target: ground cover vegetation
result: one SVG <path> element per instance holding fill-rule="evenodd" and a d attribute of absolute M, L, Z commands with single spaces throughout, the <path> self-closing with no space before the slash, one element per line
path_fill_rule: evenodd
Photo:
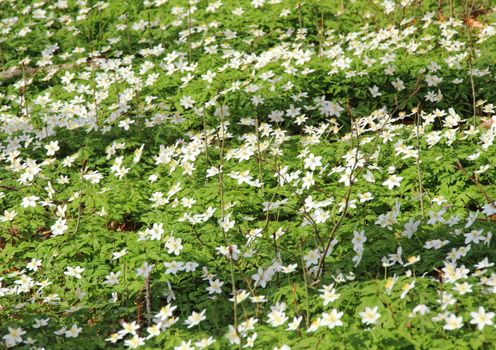
<path fill-rule="evenodd" d="M 31 349 L 387 349 L 492 349 L 495 343 L 496 277 L 493 233 L 496 219 L 496 80 L 496 3 L 488 0 L 237 0 L 102 0 L 0 1 L 0 348 Z"/>

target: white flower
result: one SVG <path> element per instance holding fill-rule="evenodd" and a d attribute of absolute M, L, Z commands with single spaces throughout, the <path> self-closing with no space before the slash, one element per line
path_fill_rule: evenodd
<path fill-rule="evenodd" d="M 123 120 L 121 120 L 118 124 L 118 126 L 122 128 L 127 131 L 130 127 L 130 125 L 135 123 L 135 121 L 130 119 L 131 118 L 127 118 Z"/>
<path fill-rule="evenodd" d="M 66 220 L 63 218 L 59 218 L 55 223 L 55 224 L 51 226 L 52 237 L 53 236 L 58 236 L 64 234 L 64 233 L 68 228 L 68 226 L 66 224 Z"/>
<path fill-rule="evenodd" d="M 307 329 L 307 333 L 315 332 L 321 325 L 321 319 L 319 318 L 311 322 L 310 326 Z"/>
<path fill-rule="evenodd" d="M 311 153 L 305 158 L 304 162 L 305 164 L 304 165 L 305 169 L 309 169 L 308 168 L 312 171 L 314 171 L 316 168 L 321 166 L 323 164 L 321 163 L 322 157 L 320 156 L 316 156 L 312 153 Z"/>
<path fill-rule="evenodd" d="M 313 173 L 311 172 L 306 172 L 305 176 L 302 179 L 302 189 L 308 189 L 315 184 L 315 181 L 313 177 Z"/>
<path fill-rule="evenodd" d="M 378 307 L 376 306 L 372 308 L 366 307 L 364 311 L 359 313 L 362 323 L 372 325 L 376 323 L 377 321 L 381 316 L 378 312 L 377 313 Z"/>
<path fill-rule="evenodd" d="M 114 285 L 119 284 L 119 278 L 122 272 L 120 271 L 116 272 L 118 273 L 110 272 L 111 273 L 106 276 L 106 281 L 103 282 L 103 284 L 105 284 Z"/>
<path fill-rule="evenodd" d="M 396 275 L 392 276 L 394 277 L 388 277 L 388 278 L 385 283 L 386 294 L 390 295 L 391 292 L 394 286 L 398 279 Z"/>
<path fill-rule="evenodd" d="M 288 274 L 293 272 L 296 271 L 297 265 L 298 264 L 293 264 L 286 266 L 282 266 L 281 268 L 281 272 Z"/>
<path fill-rule="evenodd" d="M 219 294 L 222 292 L 221 287 L 223 286 L 224 282 L 223 282 L 218 279 L 214 280 L 209 280 L 210 286 L 205 289 L 210 293 L 208 294 L 215 294 L 213 293 Z"/>
<path fill-rule="evenodd" d="M 465 282 L 461 283 L 455 283 L 453 289 L 453 290 L 457 292 L 461 295 L 464 295 L 472 292 L 472 287 L 468 282 Z"/>
<path fill-rule="evenodd" d="M 256 332 L 251 335 L 252 336 L 247 337 L 246 342 L 243 346 L 243 348 L 253 348 L 255 343 L 256 337 L 257 339 L 258 335 Z"/>
<path fill-rule="evenodd" d="M 159 312 L 155 315 L 155 322 L 162 322 L 167 320 L 173 316 L 173 311 L 178 307 L 176 306 L 171 306 L 171 304 L 167 304 L 167 305 L 162 307 Z"/>
<path fill-rule="evenodd" d="M 400 296 L 400 299 L 404 299 L 410 290 L 414 288 L 415 286 L 415 280 L 414 280 L 410 283 L 406 283 L 402 288 L 402 292 Z"/>
<path fill-rule="evenodd" d="M 48 318 L 44 319 L 35 319 L 35 324 L 32 325 L 32 327 L 36 329 L 42 327 L 47 326 L 50 319 L 51 318 Z"/>
<path fill-rule="evenodd" d="M 147 278 L 153 269 L 155 265 L 154 264 L 150 265 L 149 266 L 148 262 L 144 262 L 140 268 L 136 269 L 136 273 L 138 276 L 142 276 L 145 278 Z"/>
<path fill-rule="evenodd" d="M 329 285 L 325 285 L 324 284 L 323 289 L 319 290 L 323 293 L 319 295 L 323 300 L 324 298 L 323 304 L 324 306 L 339 299 L 340 295 L 341 294 L 336 293 L 336 291 L 334 287 L 334 283 Z"/>
<path fill-rule="evenodd" d="M 369 87 L 369 90 L 373 98 L 383 95 L 382 94 L 379 90 L 378 86 L 374 85 L 373 87 Z"/>
<path fill-rule="evenodd" d="M 321 322 L 321 326 L 326 326 L 330 329 L 343 325 L 342 321 L 340 320 L 343 315 L 343 312 L 339 312 L 335 309 L 334 309 L 329 313 L 322 313 Z"/>
<path fill-rule="evenodd" d="M 494 203 L 490 203 L 486 204 L 482 207 L 483 209 L 482 213 L 488 216 L 496 214 L 496 202 L 492 202 Z"/>
<path fill-rule="evenodd" d="M 207 74 L 202 75 L 201 78 L 209 83 L 212 83 L 213 79 L 216 75 L 216 73 L 215 73 L 210 70 L 209 70 L 205 73 Z M 241 9 L 241 14 L 242 12 L 242 7 Z"/>
<path fill-rule="evenodd" d="M 289 323 L 287 329 L 285 329 L 289 331 L 293 331 L 297 329 L 298 329 L 299 326 L 303 318 L 302 316 L 298 317 L 294 317 L 293 321 Z"/>
<path fill-rule="evenodd" d="M 222 107 L 218 107 L 214 113 L 214 116 L 219 117 L 226 117 L 230 116 L 229 107 L 225 105 L 220 106 Z"/>
<path fill-rule="evenodd" d="M 124 345 L 132 349 L 138 348 L 140 346 L 145 344 L 144 341 L 145 340 L 137 335 L 134 335 L 133 338 L 126 340 L 125 339 Z"/>
<path fill-rule="evenodd" d="M 153 337 L 158 336 L 160 333 L 160 327 L 156 324 L 153 325 L 147 328 L 147 331 L 149 335 L 148 334 L 147 339 L 149 339 Z"/>
<path fill-rule="evenodd" d="M 258 8 L 263 6 L 265 2 L 265 0 L 252 0 L 252 5 L 254 8 Z"/>
<path fill-rule="evenodd" d="M 496 313 L 492 312 L 488 312 L 486 313 L 484 308 L 480 306 L 477 312 L 471 312 L 470 314 L 472 318 L 470 322 L 471 324 L 475 324 L 479 330 L 482 330 L 486 325 L 488 326 L 492 326 L 493 324 L 493 319 Z"/>
<path fill-rule="evenodd" d="M 409 256 L 407 259 L 407 263 L 404 264 L 405 267 L 416 263 L 421 260 L 420 257 L 420 255 L 416 255 L 418 256 Z"/>
<path fill-rule="evenodd" d="M 226 215 L 221 219 L 219 219 L 219 224 L 225 233 L 226 232 L 227 232 L 234 227 L 235 223 L 235 220 L 230 220 L 231 215 L 230 213 Z"/>
<path fill-rule="evenodd" d="M 390 83 L 399 91 L 401 91 L 405 89 L 405 87 L 404 82 L 400 79 L 398 78 L 394 81 Z"/>
<path fill-rule="evenodd" d="M 41 260 L 33 258 L 26 266 L 26 268 L 32 271 L 38 271 L 38 268 L 41 266 L 42 262 Z"/>
<path fill-rule="evenodd" d="M 175 238 L 171 236 L 167 241 L 165 245 L 165 247 L 168 251 L 169 255 L 170 254 L 174 253 L 176 256 L 180 255 L 180 253 L 183 248 L 181 237 L 176 239 Z"/>
<path fill-rule="evenodd" d="M 180 105 L 184 107 L 186 109 L 192 108 L 193 107 L 195 102 L 197 102 L 190 96 L 183 96 L 180 101 Z"/>
<path fill-rule="evenodd" d="M 310 251 L 304 256 L 305 263 L 306 261 L 306 266 L 308 267 L 312 265 L 316 265 L 318 262 L 321 256 L 319 249 L 315 249 Z"/>
<path fill-rule="evenodd" d="M 149 236 L 151 240 L 161 240 L 163 234 L 164 232 L 163 225 L 161 222 L 160 224 L 154 223 L 151 229 L 146 229 L 146 231 L 145 231 Z"/>
<path fill-rule="evenodd" d="M 370 192 L 365 192 L 367 193 L 360 194 L 362 193 L 358 194 L 359 200 L 360 198 L 360 203 L 364 203 L 368 201 L 373 200 L 374 197 L 373 196 Z"/>
<path fill-rule="evenodd" d="M 398 187 L 403 179 L 403 177 L 395 175 L 391 175 L 387 180 L 383 182 L 383 185 L 388 187 L 388 189 L 393 189 L 394 187 Z"/>
<path fill-rule="evenodd" d="M 118 252 L 113 252 L 112 255 L 113 255 L 112 260 L 115 260 L 120 258 L 128 253 L 128 251 L 125 247 L 124 249 Z"/>
<path fill-rule="evenodd" d="M 494 263 L 490 263 L 487 257 L 484 258 L 484 259 L 474 266 L 478 269 L 484 269 L 495 265 Z"/>
<path fill-rule="evenodd" d="M 81 266 L 72 267 L 68 266 L 65 271 L 64 274 L 71 277 L 74 277 L 78 279 L 82 278 L 81 273 L 85 271 L 85 269 L 80 267 Z"/>
<path fill-rule="evenodd" d="M 407 238 L 410 239 L 415 232 L 417 232 L 419 226 L 421 222 L 422 221 L 415 221 L 412 217 L 404 226 L 404 231 L 402 232 L 402 236 Z"/>
<path fill-rule="evenodd" d="M 353 234 L 354 236 L 352 240 L 352 243 L 354 247 L 355 251 L 360 249 L 358 248 L 362 247 L 363 249 L 363 242 L 364 244 L 367 240 L 367 239 L 364 233 L 364 230 L 360 230 L 362 231 L 354 231 Z"/>
<path fill-rule="evenodd" d="M 230 344 L 240 344 L 240 339 L 237 333 L 235 328 L 231 325 L 229 325 L 229 329 L 225 336 L 228 340 Z"/>
<path fill-rule="evenodd" d="M 183 324 L 188 325 L 187 329 L 188 328 L 191 328 L 197 325 L 202 321 L 206 319 L 205 312 L 207 311 L 204 309 L 199 313 L 198 313 L 194 311 L 192 313 Z"/>
<path fill-rule="evenodd" d="M 15 218 L 17 214 L 15 210 L 10 211 L 6 210 L 5 210 L 2 216 L 0 216 L 0 223 L 2 222 L 6 222 L 11 221 Z"/>
<path fill-rule="evenodd" d="M 166 274 L 177 274 L 177 272 L 184 270 L 184 266 L 183 262 L 173 261 L 169 262 L 165 262 L 163 263 L 166 269 Z"/>
<path fill-rule="evenodd" d="M 194 262 L 186 262 L 184 265 L 184 271 L 188 272 L 192 272 L 196 271 L 196 270 L 199 265 L 198 263 Z"/>
<path fill-rule="evenodd" d="M 332 102 L 328 101 L 324 101 L 320 109 L 320 112 L 326 116 L 335 116 L 339 117 L 341 113 L 344 109 L 342 106 L 337 103 Z"/>
<path fill-rule="evenodd" d="M 30 197 L 25 197 L 22 199 L 21 206 L 25 208 L 32 207 L 36 207 L 37 203 L 35 202 L 40 198 L 36 196 L 28 196 Z"/>
<path fill-rule="evenodd" d="M 8 347 L 12 347 L 22 342 L 23 341 L 22 336 L 22 335 L 26 334 L 26 331 L 19 327 L 20 328 L 14 328 L 8 327 L 9 332 L 8 334 L 3 336 L 3 340 L 4 339 L 7 346 Z"/>
<path fill-rule="evenodd" d="M 445 319 L 445 323 L 446 322 L 443 328 L 446 330 L 455 330 L 460 328 L 463 327 L 463 320 L 461 316 L 457 317 L 457 316 L 453 314 L 449 314 Z"/>
<path fill-rule="evenodd" d="M 441 83 L 443 79 L 437 76 L 433 75 L 427 74 L 425 80 L 426 82 L 429 87 L 433 87 L 437 86 Z"/>
<path fill-rule="evenodd" d="M 77 326 L 77 324 L 73 324 L 70 329 L 65 331 L 65 337 L 68 338 L 74 338 L 78 337 L 79 334 L 82 330 L 82 328 Z"/>
<path fill-rule="evenodd" d="M 284 311 L 280 310 L 272 310 L 268 315 L 268 319 L 269 317 L 268 323 L 273 327 L 277 327 L 284 324 L 288 319 Z"/>
<path fill-rule="evenodd" d="M 229 299 L 229 301 L 236 302 L 236 304 L 239 304 L 245 300 L 249 297 L 250 293 L 245 291 L 246 290 L 238 290 L 237 292 L 236 290 L 235 296 Z"/>
<path fill-rule="evenodd" d="M 63 327 L 53 332 L 56 335 L 64 335 L 64 334 L 67 329 L 66 325 L 65 327 L 64 325 Z"/>
<path fill-rule="evenodd" d="M 47 151 L 47 156 L 51 156 L 55 154 L 55 152 L 59 150 L 60 148 L 58 145 L 58 141 L 51 141 L 49 144 L 44 146 Z"/>
<path fill-rule="evenodd" d="M 253 303 L 263 303 L 267 301 L 268 300 L 266 300 L 264 295 L 257 295 L 259 296 L 254 296 L 250 297 L 250 301 Z"/>
<path fill-rule="evenodd" d="M 216 341 L 214 338 L 210 337 L 208 338 L 203 338 L 199 341 L 195 342 L 195 347 L 196 345 L 199 349 L 203 349 L 211 345 Z"/>
<path fill-rule="evenodd" d="M 118 332 L 120 335 L 124 336 L 128 334 L 136 335 L 136 331 L 141 327 L 135 322 L 137 321 L 134 321 L 130 323 L 123 322 L 122 325 L 123 329 Z"/>
<path fill-rule="evenodd" d="M 411 315 L 410 313 L 409 317 L 413 317 L 414 315 L 419 314 L 423 316 L 424 315 L 430 312 L 430 309 L 424 304 L 419 304 L 413 309 Z"/>

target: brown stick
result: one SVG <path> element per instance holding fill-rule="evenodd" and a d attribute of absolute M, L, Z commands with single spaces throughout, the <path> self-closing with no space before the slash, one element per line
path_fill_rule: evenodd
<path fill-rule="evenodd" d="M 69 63 L 65 63 L 67 64 L 53 65 L 45 67 L 33 68 L 25 67 L 24 69 L 20 68 L 14 67 L 4 70 L 0 72 L 0 79 L 5 80 L 16 78 L 20 76 L 25 75 L 25 77 L 31 76 L 41 71 L 44 71 L 52 69 L 71 69 L 79 66 L 83 64 Z M 96 65 L 96 62 L 90 60 L 90 61 L 86 62 L 92 65 Z"/>

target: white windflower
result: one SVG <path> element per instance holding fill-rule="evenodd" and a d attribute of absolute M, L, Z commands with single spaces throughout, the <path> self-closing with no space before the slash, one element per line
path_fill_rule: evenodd
<path fill-rule="evenodd" d="M 378 312 L 378 308 L 379 307 L 375 306 L 373 308 L 367 307 L 366 307 L 364 311 L 359 313 L 362 323 L 369 325 L 371 325 L 376 324 L 376 323 L 381 316 Z"/>
<path fill-rule="evenodd" d="M 341 295 L 338 293 L 336 293 L 336 291 L 334 287 L 334 284 L 324 285 L 322 289 L 318 291 L 321 291 L 320 298 L 324 299 L 323 304 L 324 306 L 337 300 L 338 300 Z"/>
<path fill-rule="evenodd" d="M 297 330 L 303 318 L 304 317 L 300 316 L 298 317 L 294 317 L 292 322 L 289 323 L 287 329 L 285 330 L 292 331 Z"/>
<path fill-rule="evenodd" d="M 67 266 L 66 271 L 65 270 L 64 274 L 71 277 L 75 277 L 75 278 L 79 279 L 83 276 L 81 275 L 85 270 L 85 269 L 78 266 L 75 267 Z"/>
<path fill-rule="evenodd" d="M 37 203 L 35 202 L 40 198 L 36 196 L 27 196 L 29 197 L 24 197 L 22 200 L 21 205 L 23 208 L 34 207 L 36 207 Z"/>
<path fill-rule="evenodd" d="M 58 145 L 58 141 L 51 141 L 49 144 L 44 146 L 47 151 L 47 156 L 51 156 L 55 155 L 55 154 L 60 148 Z"/>
<path fill-rule="evenodd" d="M 223 282 L 218 279 L 214 280 L 210 280 L 209 282 L 210 286 L 205 289 L 210 293 L 208 294 L 219 294 L 222 292 L 221 287 L 223 286 L 224 282 Z"/>
<path fill-rule="evenodd" d="M 120 271 L 116 272 L 118 273 L 110 272 L 111 273 L 106 276 L 106 281 L 103 282 L 103 284 L 114 285 L 119 284 L 119 278 L 122 272 Z"/>
<path fill-rule="evenodd" d="M 334 309 L 329 313 L 322 313 L 321 322 L 321 326 L 326 326 L 330 329 L 343 325 L 343 322 L 340 320 L 343 315 L 343 312 L 339 312 L 335 309 Z"/>
<path fill-rule="evenodd" d="M 145 340 L 137 335 L 134 335 L 133 338 L 129 339 L 124 341 L 124 345 L 131 349 L 134 349 L 145 344 L 144 341 Z"/>
<path fill-rule="evenodd" d="M 284 311 L 278 310 L 272 310 L 268 315 L 268 323 L 273 327 L 277 327 L 283 325 L 288 319 Z"/>
<path fill-rule="evenodd" d="M 205 312 L 207 311 L 204 309 L 199 313 L 198 313 L 194 311 L 192 313 L 187 319 L 187 320 L 183 323 L 189 327 L 186 328 L 191 328 L 197 325 L 202 321 L 206 319 Z"/>
<path fill-rule="evenodd" d="M 453 314 L 449 314 L 445 319 L 445 323 L 446 322 L 443 328 L 446 330 L 454 330 L 459 329 L 463 327 L 463 320 L 461 316 L 457 317 L 457 316 Z"/>
<path fill-rule="evenodd" d="M 147 331 L 149 335 L 148 334 L 147 339 L 149 339 L 158 336 L 160 333 L 160 329 L 159 325 L 155 324 L 147 328 Z"/>
<path fill-rule="evenodd" d="M 182 241 L 182 239 L 180 238 L 175 239 L 175 238 L 171 236 L 167 241 L 165 245 L 165 247 L 168 251 L 169 254 L 175 254 L 176 256 L 180 255 L 181 252 L 183 248 Z"/>
<path fill-rule="evenodd" d="M 392 174 L 394 175 L 389 176 L 389 177 L 387 180 L 383 182 L 383 185 L 388 187 L 390 190 L 396 187 L 400 186 L 401 182 L 403 179 L 403 177 Z"/>
<path fill-rule="evenodd" d="M 76 338 L 82 330 L 83 329 L 76 324 L 73 324 L 70 329 L 66 330 L 65 333 L 64 332 L 66 338 Z"/>
<path fill-rule="evenodd" d="M 214 343 L 215 343 L 216 340 L 214 338 L 210 337 L 208 338 L 203 338 L 200 340 L 196 342 L 195 341 L 195 346 L 199 348 L 199 349 L 203 349 L 206 348 Z"/>
<path fill-rule="evenodd" d="M 11 221 L 13 221 L 17 214 L 18 213 L 14 210 L 10 211 L 6 210 L 5 209 L 3 215 L 0 216 L 0 223 Z"/>
<path fill-rule="evenodd" d="M 58 236 L 64 234 L 68 227 L 66 224 L 66 220 L 63 218 L 59 218 L 55 223 L 55 224 L 51 226 L 52 237 L 53 236 Z"/>
<path fill-rule="evenodd" d="M 8 327 L 9 333 L 3 336 L 2 338 L 3 338 L 5 342 L 7 347 L 13 347 L 22 342 L 23 341 L 22 336 L 22 335 L 26 334 L 26 331 L 19 327 L 20 328 L 14 328 Z"/>
<path fill-rule="evenodd" d="M 474 312 L 471 312 L 470 314 L 472 318 L 470 322 L 471 324 L 475 324 L 479 330 L 481 330 L 486 326 L 492 326 L 493 324 L 493 319 L 496 313 L 492 312 L 486 312 L 484 308 L 479 306 L 478 311 Z"/>
<path fill-rule="evenodd" d="M 235 220 L 230 220 L 231 216 L 230 212 L 229 214 L 225 215 L 222 219 L 219 220 L 219 224 L 221 228 L 222 228 L 224 232 L 227 232 L 234 227 L 235 223 Z"/>

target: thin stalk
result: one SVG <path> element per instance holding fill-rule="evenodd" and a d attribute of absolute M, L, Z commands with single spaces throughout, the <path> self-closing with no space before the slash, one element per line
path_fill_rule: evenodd
<path fill-rule="evenodd" d="M 146 316 L 147 324 L 149 325 L 151 321 L 151 302 L 150 283 L 150 275 L 148 275 L 145 280 L 145 298 L 146 312 Z"/>
<path fill-rule="evenodd" d="M 301 9 L 301 2 L 298 2 L 297 6 L 298 18 L 299 28 L 302 29 L 303 27 L 303 19 Z"/>
<path fill-rule="evenodd" d="M 471 87 L 472 99 L 473 114 L 473 118 L 474 126 L 478 126 L 477 115 L 476 96 L 474 79 L 473 76 L 473 61 L 476 57 L 472 35 L 472 30 L 469 24 L 469 20 L 475 4 L 475 0 L 474 0 L 469 8 L 468 4 L 468 0 L 464 2 L 464 11 L 465 27 L 467 35 L 468 41 L 468 46 L 470 51 L 467 60 L 468 70 Z"/>
<path fill-rule="evenodd" d="M 420 200 L 421 214 L 423 218 L 425 215 L 424 209 L 423 190 L 422 177 L 420 163 L 420 143 L 419 139 L 420 117 L 420 108 L 421 107 L 417 106 L 416 121 L 416 142 L 417 152 L 416 163 L 419 186 Z"/>
<path fill-rule="evenodd" d="M 323 12 L 321 7 L 320 10 L 320 25 L 318 25 L 319 37 L 319 56 L 322 56 L 323 51 L 324 33 L 324 17 Z M 319 4 L 320 8 L 322 5 L 320 0 Z"/>
<path fill-rule="evenodd" d="M 327 255 L 332 244 L 333 239 L 338 229 L 341 225 L 348 211 L 350 199 L 354 183 L 354 176 L 354 172 L 357 166 L 360 146 L 359 139 L 359 131 L 357 126 L 356 129 L 356 146 L 355 157 L 353 165 L 350 174 L 350 183 L 347 191 L 345 195 L 345 205 L 341 215 L 338 220 L 334 225 L 332 229 L 325 248 L 319 262 L 316 275 L 319 276 L 324 273 L 324 269 L 325 259 Z M 347 102 L 347 111 L 351 121 L 351 127 L 352 147 L 353 145 L 353 128 L 355 124 L 350 105 L 348 100 Z M 355 179 L 359 176 L 356 174 Z"/>
<path fill-rule="evenodd" d="M 261 150 L 260 143 L 259 124 L 259 118 L 257 114 L 255 129 L 257 142 L 257 149 L 258 155 L 257 159 L 259 174 L 259 180 L 261 184 L 263 181 L 262 169 L 261 162 Z"/>
<path fill-rule="evenodd" d="M 308 284 L 307 275 L 308 271 L 306 268 L 303 256 L 303 242 L 300 243 L 301 256 L 301 260 L 303 275 L 304 284 L 305 288 L 305 304 L 306 308 L 305 317 L 305 324 L 307 328 L 309 325 L 309 318 L 310 314 L 309 307 L 308 288 Z"/>
<path fill-rule="evenodd" d="M 220 140 L 220 158 L 219 181 L 220 200 L 221 210 L 221 221 L 223 222 L 225 218 L 224 184 L 223 169 L 224 162 L 225 140 L 225 131 L 224 108 L 223 104 L 221 102 L 220 106 L 221 130 L 222 135 L 219 134 Z M 231 282 L 232 286 L 233 302 L 233 312 L 234 324 L 235 332 L 239 339 L 240 340 L 239 347 L 240 350 L 242 349 L 242 338 L 239 332 L 238 327 L 238 314 L 236 298 L 236 288 L 235 283 L 234 272 L 233 251 L 232 247 L 229 243 L 227 237 L 226 232 L 222 227 L 221 229 L 223 233 L 224 240 L 229 250 L 229 262 Z"/>
<path fill-rule="evenodd" d="M 205 109 L 205 104 L 203 107 L 202 116 L 203 132 L 204 136 L 205 152 L 206 157 L 207 161 L 209 161 L 208 144 L 208 137 L 206 124 Z"/>
<path fill-rule="evenodd" d="M 191 10 L 191 5 L 188 1 L 188 46 L 189 60 L 190 64 L 192 61 L 192 48 L 191 39 L 192 29 Z"/>

